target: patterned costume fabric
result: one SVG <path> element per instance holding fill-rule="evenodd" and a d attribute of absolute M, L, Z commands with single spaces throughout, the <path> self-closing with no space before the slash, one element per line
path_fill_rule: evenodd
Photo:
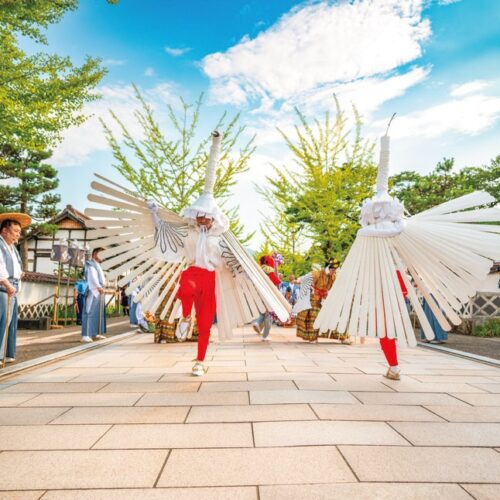
<path fill-rule="evenodd" d="M 349 334 L 340 335 L 336 332 L 327 331 L 319 334 L 319 330 L 314 328 L 314 323 L 321 309 L 323 302 L 336 279 L 336 274 L 332 273 L 328 274 L 327 274 L 324 269 L 311 271 L 313 280 L 310 299 L 311 308 L 298 313 L 296 318 L 297 332 L 297 336 L 308 341 L 316 341 L 319 335 L 324 338 L 331 338 L 339 340 L 345 340 L 349 338 Z"/>

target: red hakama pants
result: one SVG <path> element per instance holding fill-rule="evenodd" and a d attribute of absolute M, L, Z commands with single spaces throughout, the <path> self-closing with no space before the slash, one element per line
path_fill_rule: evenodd
<path fill-rule="evenodd" d="M 387 337 L 382 337 L 384 338 L 380 338 L 380 345 L 389 366 L 392 367 L 397 366 L 398 364 L 397 354 L 396 339 L 394 338 L 391 339 Z"/>
<path fill-rule="evenodd" d="M 380 345 L 389 366 L 393 367 L 398 365 L 396 339 L 394 338 L 390 339 L 386 337 L 380 339 Z M 402 294 L 405 300 L 406 300 L 408 292 L 403 279 L 399 270 L 396 270 L 397 275 Z"/>
<path fill-rule="evenodd" d="M 199 333 L 198 340 L 198 354 L 197 359 L 204 362 L 209 340 L 211 326 L 214 320 L 216 309 L 215 278 L 215 271 L 210 271 L 206 269 L 194 266 L 190 266 L 181 273 L 179 289 L 177 293 L 177 298 L 181 300 L 183 317 L 188 317 L 191 313 L 194 303 L 195 311 L 195 315 Z"/>

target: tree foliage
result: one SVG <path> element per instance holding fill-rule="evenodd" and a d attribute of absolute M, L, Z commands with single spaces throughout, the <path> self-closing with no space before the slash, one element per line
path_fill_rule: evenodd
<path fill-rule="evenodd" d="M 136 97 L 140 106 L 135 115 L 142 131 L 142 139 L 136 139 L 116 114 L 111 110 L 112 121 L 118 125 L 123 139 L 123 145 L 107 123 L 101 120 L 108 143 L 112 149 L 115 160 L 114 167 L 145 197 L 153 199 L 170 209 L 179 213 L 199 196 L 203 189 L 211 139 L 209 134 L 203 134 L 205 138 L 198 142 L 196 137 L 203 100 L 203 95 L 193 104 L 186 103 L 181 97 L 179 113 L 171 105 L 167 105 L 167 116 L 169 124 L 169 134 L 164 133 L 154 114 L 152 107 L 145 101 L 138 88 L 134 86 Z M 214 189 L 214 195 L 224 207 L 227 204 L 231 188 L 236 184 L 238 175 L 248 170 L 248 161 L 255 148 L 251 139 L 235 154 L 236 145 L 244 130 L 239 124 L 239 114 L 230 119 L 224 112 L 213 128 L 222 132 L 221 154 Z M 225 210 L 230 219 L 232 231 L 246 242 L 252 235 L 242 237 L 244 227 L 239 223 L 237 208 Z"/>
<path fill-rule="evenodd" d="M 361 202 L 372 194 L 376 175 L 376 167 L 372 160 L 374 145 L 361 138 L 361 120 L 354 108 L 355 127 L 353 131 L 348 130 L 347 117 L 336 102 L 336 112 L 333 119 L 327 111 L 322 121 L 315 119 L 311 125 L 306 117 L 296 108 L 296 114 L 299 123 L 295 126 L 295 137 L 291 137 L 279 130 L 294 158 L 294 166 L 274 167 L 272 175 L 266 177 L 267 186 L 259 189 L 271 209 L 271 216 L 267 217 L 262 227 L 268 245 L 285 254 L 294 252 L 294 247 L 307 245 L 308 249 L 296 258 L 291 270 L 298 275 L 304 266 L 310 269 L 311 263 L 324 261 L 332 257 L 342 258 L 348 251 L 358 228 L 358 215 Z"/>
<path fill-rule="evenodd" d="M 69 58 L 42 52 L 29 55 L 20 49 L 17 37 L 26 36 L 43 45 L 48 41 L 41 30 L 52 23 L 58 22 L 67 11 L 75 9 L 79 3 L 75 0 L 60 0 L 56 2 L 48 0 L 0 0 L 0 144 L 7 144 L 15 150 L 38 151 L 42 153 L 51 148 L 61 139 L 62 132 L 71 125 L 77 125 L 83 122 L 85 118 L 82 109 L 84 103 L 99 98 L 94 89 L 105 74 L 105 69 L 101 67 L 99 59 L 88 57 L 81 66 L 74 66 Z"/>
<path fill-rule="evenodd" d="M 30 214 L 37 221 L 28 231 L 24 230 L 21 245 L 23 264 L 27 266 L 26 235 L 52 232 L 56 227 L 43 222 L 55 215 L 60 198 L 54 191 L 58 186 L 57 171 L 45 161 L 51 156 L 51 149 L 61 140 L 63 131 L 73 125 L 81 124 L 86 118 L 82 111 L 84 104 L 99 97 L 95 90 L 105 73 L 98 58 L 87 57 L 82 66 L 75 66 L 68 57 L 40 52 L 29 55 L 20 48 L 18 37 L 30 37 L 36 44 L 47 45 L 47 39 L 43 31 L 51 24 L 59 22 L 66 12 L 77 9 L 79 0 L 0 0 L 0 180 L 4 181 L 0 189 L 0 200 L 3 211 L 15 210 Z"/>
<path fill-rule="evenodd" d="M 44 221 L 46 221 L 57 214 L 57 205 L 60 201 L 60 196 L 53 193 L 59 183 L 56 169 L 45 161 L 51 157 L 50 152 L 30 152 L 14 150 L 5 145 L 2 149 L 2 155 L 6 160 L 0 171 L 0 181 L 9 181 L 0 185 L 0 211 L 16 211 L 30 214 L 35 221 L 28 230 L 23 230 L 23 236 L 50 233 L 58 228 Z M 27 269 L 27 243 L 24 237 L 21 243 L 21 254 L 24 269 Z"/>
<path fill-rule="evenodd" d="M 428 174 L 420 174 L 414 171 L 406 171 L 390 177 L 391 193 L 404 203 L 406 209 L 410 214 L 414 214 L 476 190 L 483 190 L 489 192 L 498 202 L 500 198 L 500 155 L 491 161 L 490 166 L 468 167 L 454 172 L 454 159 L 444 159 Z"/>

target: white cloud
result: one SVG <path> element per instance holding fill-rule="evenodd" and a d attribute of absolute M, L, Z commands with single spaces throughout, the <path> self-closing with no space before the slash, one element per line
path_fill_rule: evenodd
<path fill-rule="evenodd" d="M 124 60 L 112 59 L 107 59 L 103 61 L 103 65 L 106 66 L 120 66 L 125 64 L 125 62 Z"/>
<path fill-rule="evenodd" d="M 165 47 L 164 49 L 166 53 L 174 57 L 178 57 L 183 55 L 191 50 L 191 48 L 181 48 Z"/>
<path fill-rule="evenodd" d="M 156 73 L 153 67 L 147 67 L 144 72 L 144 75 L 148 77 L 152 77 L 156 76 Z"/>
<path fill-rule="evenodd" d="M 422 52 L 421 44 L 428 38 L 431 32 L 429 22 L 421 16 L 424 0 L 359 0 L 352 2 L 333 3 L 326 1 L 310 4 L 293 10 L 282 18 L 277 24 L 252 39 L 246 38 L 225 52 L 210 54 L 202 62 L 202 68 L 211 80 L 211 96 L 215 101 L 239 105 L 268 98 L 274 101 L 290 99 L 326 86 L 338 85 L 386 74 L 405 64 L 418 58 Z"/>
<path fill-rule="evenodd" d="M 488 87 L 491 85 L 490 83 L 482 80 L 474 80 L 454 87 L 450 93 L 452 97 L 457 97 L 473 93 L 475 93 Z"/>
<path fill-rule="evenodd" d="M 106 141 L 99 118 L 103 118 L 116 136 L 121 137 L 120 129 L 111 118 L 108 111 L 113 110 L 133 136 L 137 138 L 141 136 L 141 129 L 134 114 L 139 105 L 135 97 L 134 90 L 131 85 L 101 86 L 98 91 L 103 97 L 99 100 L 87 104 L 84 109 L 85 114 L 91 117 L 79 127 L 71 127 L 66 131 L 63 142 L 55 149 L 51 162 L 57 167 L 75 166 L 83 164 L 93 152 L 109 150 L 109 146 Z M 172 83 L 163 83 L 148 89 L 141 89 L 144 99 L 155 109 L 167 103 L 177 106 L 176 89 Z"/>
<path fill-rule="evenodd" d="M 500 120 L 500 97 L 481 95 L 473 95 L 460 99 L 456 99 L 399 117 L 391 130 L 391 136 L 398 138 L 411 137 L 415 139 L 438 137 L 448 133 L 458 133 L 466 135 L 476 135 L 488 129 Z M 373 125 L 382 128 L 385 124 L 379 122 Z"/>

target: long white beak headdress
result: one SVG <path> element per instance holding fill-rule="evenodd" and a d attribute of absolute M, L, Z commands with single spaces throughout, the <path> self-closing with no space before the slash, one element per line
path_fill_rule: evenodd
<path fill-rule="evenodd" d="M 191 205 L 183 211 L 183 217 L 195 222 L 197 217 L 202 216 L 213 219 L 214 223 L 211 229 L 211 233 L 216 234 L 220 234 L 229 229 L 229 221 L 226 215 L 222 212 L 215 199 L 213 193 L 216 177 L 216 170 L 219 162 L 220 152 L 220 146 L 222 138 L 222 134 L 215 130 L 212 134 L 212 142 L 207 167 L 205 179 L 205 185 L 201 196 Z"/>
<path fill-rule="evenodd" d="M 365 200 L 362 206 L 360 216 L 360 222 L 362 226 L 358 234 L 365 236 L 396 236 L 404 229 L 405 223 L 403 219 L 404 213 L 404 207 L 402 203 L 388 194 L 389 165 L 390 151 L 390 138 L 387 133 L 394 116 L 390 120 L 385 135 L 380 138 L 380 153 L 379 162 L 377 170 L 377 192 L 375 196 L 370 199 Z"/>

